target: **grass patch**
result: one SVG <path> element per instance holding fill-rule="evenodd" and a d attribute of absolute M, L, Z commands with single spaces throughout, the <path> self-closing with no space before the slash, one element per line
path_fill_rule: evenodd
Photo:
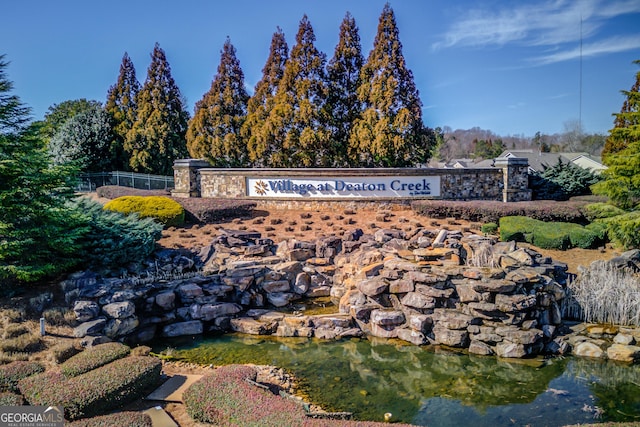
<path fill-rule="evenodd" d="M 532 218 L 519 216 L 504 217 L 500 219 L 500 238 L 503 242 L 512 240 L 527 242 L 544 249 L 551 249 L 564 250 L 575 247 L 587 249 L 596 247 L 604 242 L 604 231 L 602 227 L 594 226 L 590 226 L 584 227 L 576 223 L 554 222 L 550 223 L 537 220 Z"/>

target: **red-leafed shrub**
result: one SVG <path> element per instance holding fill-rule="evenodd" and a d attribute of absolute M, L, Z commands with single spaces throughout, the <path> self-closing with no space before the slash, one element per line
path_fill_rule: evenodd
<path fill-rule="evenodd" d="M 112 427 L 116 426 L 137 427 L 153 427 L 151 417 L 140 412 L 133 412 L 127 411 L 86 419 L 78 420 L 68 424 L 67 427 Z"/>
<path fill-rule="evenodd" d="M 70 358 L 60 366 L 61 372 L 68 377 L 73 377 L 87 372 L 112 362 L 128 355 L 130 351 L 129 347 L 121 343 L 113 342 L 101 344 L 86 350 Z"/>
<path fill-rule="evenodd" d="M 15 361 L 0 367 L 0 391 L 17 391 L 17 385 L 20 380 L 35 374 L 43 372 L 46 369 L 40 363 L 27 361 Z"/>

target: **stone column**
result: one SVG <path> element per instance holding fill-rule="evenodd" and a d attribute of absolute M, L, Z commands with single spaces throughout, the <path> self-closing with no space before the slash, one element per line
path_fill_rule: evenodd
<path fill-rule="evenodd" d="M 200 159 L 179 159 L 174 161 L 174 176 L 175 188 L 171 191 L 172 196 L 180 198 L 200 197 L 200 188 L 199 169 L 211 167 L 211 166 L 207 161 Z"/>
<path fill-rule="evenodd" d="M 512 157 L 508 158 L 496 158 L 494 162 L 495 167 L 502 168 L 504 184 L 503 193 L 503 202 L 507 202 L 530 201 L 532 197 L 532 192 L 528 187 L 528 159 L 524 158 L 519 158 Z"/>

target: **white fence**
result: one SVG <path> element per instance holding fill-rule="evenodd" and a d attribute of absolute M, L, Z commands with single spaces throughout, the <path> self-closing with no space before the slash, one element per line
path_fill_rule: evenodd
<path fill-rule="evenodd" d="M 170 189 L 174 188 L 174 176 L 153 175 L 119 171 L 113 171 L 111 172 L 89 173 L 80 175 L 78 187 L 78 191 L 83 192 L 89 192 L 94 191 L 99 187 L 107 185 L 125 186 L 140 189 L 154 190 L 157 189 Z"/>

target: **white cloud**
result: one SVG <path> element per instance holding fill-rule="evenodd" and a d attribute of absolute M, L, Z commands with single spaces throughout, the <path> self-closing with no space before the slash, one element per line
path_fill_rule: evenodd
<path fill-rule="evenodd" d="M 533 58 L 531 61 L 536 65 L 543 65 L 576 59 L 582 55 L 583 58 L 599 56 L 605 54 L 620 52 L 637 49 L 640 45 L 640 35 L 635 36 L 621 37 L 613 37 L 588 44 L 584 44 L 581 51 L 579 47 Z"/>
<path fill-rule="evenodd" d="M 508 8 L 497 10 L 471 10 L 460 18 L 444 36 L 443 40 L 434 44 L 434 50 L 456 46 L 500 46 L 515 42 L 524 45 L 549 46 L 585 39 L 596 34 L 607 19 L 630 13 L 640 13 L 640 2 L 633 0 L 608 1 L 604 0 L 585 0 L 576 2 L 569 0 L 549 0 L 544 2 L 531 2 L 527 4 L 520 3 L 513 8 L 514 3 L 508 2 Z"/>

